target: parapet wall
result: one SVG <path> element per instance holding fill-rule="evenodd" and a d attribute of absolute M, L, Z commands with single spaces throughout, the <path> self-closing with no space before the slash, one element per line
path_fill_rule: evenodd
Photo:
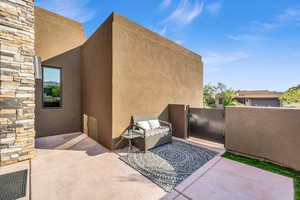
<path fill-rule="evenodd" d="M 225 148 L 230 151 L 247 155 L 257 158 L 265 159 L 300 171 L 300 109 L 294 109 L 270 108 L 246 107 L 226 107 L 225 112 L 225 119 L 226 123 L 225 134 Z"/>

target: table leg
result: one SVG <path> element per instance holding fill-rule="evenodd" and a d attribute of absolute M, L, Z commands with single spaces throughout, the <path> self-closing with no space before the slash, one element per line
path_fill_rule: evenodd
<path fill-rule="evenodd" d="M 131 151 L 132 147 L 132 142 L 130 138 L 129 140 L 129 144 L 128 153 Z"/>

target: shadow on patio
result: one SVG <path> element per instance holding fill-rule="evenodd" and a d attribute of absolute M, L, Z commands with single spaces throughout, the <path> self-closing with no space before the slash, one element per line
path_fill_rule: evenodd
<path fill-rule="evenodd" d="M 76 133 L 67 134 L 52 136 L 37 138 L 35 142 L 35 145 L 36 149 L 41 150 L 64 150 L 81 151 L 85 151 L 87 155 L 92 156 L 96 156 L 103 153 L 109 152 L 109 150 L 104 147 L 100 145 L 96 142 L 80 132 Z"/>

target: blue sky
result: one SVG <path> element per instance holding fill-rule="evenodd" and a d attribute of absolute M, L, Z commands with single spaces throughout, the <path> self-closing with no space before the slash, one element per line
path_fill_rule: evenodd
<path fill-rule="evenodd" d="M 45 82 L 51 81 L 52 82 L 60 82 L 61 75 L 60 74 L 60 70 L 56 68 L 54 68 L 44 67 L 43 70 L 44 70 L 43 73 L 44 78 L 43 76 L 43 78 Z"/>
<path fill-rule="evenodd" d="M 300 0 L 294 0 L 199 0 L 100 0 L 36 0 L 36 5 L 83 23 L 88 38 L 110 14 L 114 11 L 164 36 L 197 53 L 203 57 L 205 73 L 204 77 L 205 83 L 213 83 L 222 82 L 235 89 L 263 89 L 283 91 L 293 86 L 300 84 Z"/>

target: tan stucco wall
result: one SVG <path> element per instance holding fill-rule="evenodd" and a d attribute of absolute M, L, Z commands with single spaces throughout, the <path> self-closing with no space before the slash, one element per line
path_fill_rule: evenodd
<path fill-rule="evenodd" d="M 102 144 L 109 148 L 113 148 L 112 141 L 120 136 L 129 124 L 131 115 L 160 114 L 163 119 L 168 120 L 168 104 L 183 104 L 195 107 L 202 107 L 203 64 L 200 56 L 159 35 L 152 32 L 114 13 L 105 22 L 92 37 L 85 41 L 82 26 L 78 23 L 36 7 L 36 17 L 37 55 L 41 56 L 44 64 L 65 66 L 73 65 L 78 68 L 67 56 L 65 61 L 59 56 L 59 63 L 56 58 L 48 60 L 83 44 L 80 48 L 81 56 L 77 56 L 74 62 L 80 57 L 80 76 L 76 70 L 73 74 L 81 80 L 81 103 L 74 99 L 74 101 L 82 111 L 83 131 Z M 72 88 L 64 88 L 64 90 L 72 90 Z M 58 111 L 52 115 L 59 115 Z M 64 104 L 69 103 L 64 99 Z M 45 120 L 50 117 L 44 116 Z"/>
<path fill-rule="evenodd" d="M 87 121 L 87 134 L 102 144 L 111 149 L 112 137 L 112 25 L 110 17 L 84 45 L 83 44 L 81 55 L 82 94 L 83 102 L 83 114 L 86 115 Z"/>
<path fill-rule="evenodd" d="M 227 150 L 269 160 L 295 169 L 300 171 L 300 110 L 298 109 L 263 108 L 253 107 L 226 107 L 225 112 L 226 127 L 225 130 L 225 145 Z"/>
<path fill-rule="evenodd" d="M 131 115 L 160 114 L 167 108 L 168 104 L 180 104 L 191 105 L 194 107 L 202 107 L 203 64 L 200 56 L 148 30 L 114 13 L 113 30 L 113 120 L 113 138 L 118 137 L 129 124 Z"/>
<path fill-rule="evenodd" d="M 188 106 L 184 105 L 179 105 L 171 104 L 168 106 L 169 110 L 169 120 L 172 125 L 172 135 L 176 137 L 186 139 L 188 136 L 188 121 L 187 117 L 188 111 Z"/>
<path fill-rule="evenodd" d="M 64 53 L 79 46 L 84 43 L 85 39 L 85 34 L 82 25 L 78 22 L 69 19 L 38 7 L 35 7 L 35 47 L 36 55 L 41 56 L 42 60 L 43 61 L 56 56 Z"/>
<path fill-rule="evenodd" d="M 63 107 L 56 109 L 48 109 L 42 108 L 42 87 L 41 80 L 36 80 L 36 120 L 35 124 L 37 132 L 37 136 L 46 136 L 81 131 L 82 123 L 81 116 L 81 88 L 80 65 L 80 47 L 85 41 L 85 34 L 82 25 L 77 22 L 38 7 L 35 7 L 35 36 L 36 40 L 35 45 L 35 49 L 36 55 L 41 56 L 43 65 L 47 65 L 62 68 L 62 99 Z"/>
<path fill-rule="evenodd" d="M 43 62 L 43 65 L 52 66 L 61 68 L 62 78 L 62 108 L 42 108 L 42 80 L 36 80 L 36 107 L 35 111 L 36 115 L 36 122 L 37 136 L 40 137 L 81 131 L 82 124 L 81 115 L 81 88 L 80 65 L 80 48 L 76 48 L 65 53 Z"/>

